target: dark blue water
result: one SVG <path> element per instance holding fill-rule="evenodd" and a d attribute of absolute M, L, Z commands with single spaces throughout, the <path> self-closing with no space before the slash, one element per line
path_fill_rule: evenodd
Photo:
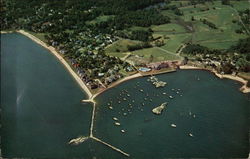
<path fill-rule="evenodd" d="M 89 135 L 89 131 L 92 108 L 92 104 L 81 104 L 80 100 L 87 97 L 61 63 L 58 62 L 56 58 L 45 49 L 27 38 L 19 34 L 1 34 L 1 106 L 2 110 L 1 115 L 1 122 L 2 126 L 1 133 L 1 142 L 2 156 L 6 158 L 17 157 L 54 158 L 85 157 L 90 158 L 95 156 L 99 157 L 108 154 L 117 153 L 94 141 L 90 140 L 78 146 L 71 146 L 67 144 L 70 139 L 78 137 L 80 135 Z"/>
<path fill-rule="evenodd" d="M 132 158 L 155 158 L 212 157 L 247 157 L 249 149 L 249 115 L 250 95 L 241 93 L 238 89 L 240 88 L 240 84 L 231 80 L 222 80 L 210 73 L 205 71 L 189 70 L 180 70 L 175 73 L 171 73 L 157 76 L 159 79 L 168 83 L 167 87 L 161 88 L 156 88 L 145 78 L 141 78 L 126 82 L 113 89 L 112 89 L 97 97 L 98 106 L 97 115 L 97 119 L 95 127 L 95 135 L 104 140 L 123 149 L 125 152 L 130 153 Z M 153 114 L 152 109 L 164 102 L 168 102 L 168 106 L 160 116 Z M 118 117 L 121 126 L 115 126 L 112 117 Z M 171 127 L 171 124 L 176 124 L 176 128 Z M 112 105 L 113 109 L 109 109 L 109 103 Z M 193 138 L 189 136 L 189 133 L 193 134 Z M 126 89 L 130 97 L 124 91 Z M 170 95 L 175 98 L 169 99 Z M 121 133 L 122 129 L 127 132 Z M 142 92 L 138 91 L 141 89 L 145 90 Z M 122 98 L 126 98 L 125 102 Z M 117 101 L 121 101 L 120 105 Z"/>
<path fill-rule="evenodd" d="M 96 98 L 97 104 L 96 118 L 94 128 L 94 135 L 130 154 L 132 158 L 165 158 L 188 157 L 247 157 L 249 148 L 248 137 L 250 95 L 238 91 L 240 84 L 230 80 L 221 80 L 207 71 L 182 71 L 156 76 L 161 80 L 168 82 L 166 87 L 157 89 L 145 78 L 134 79 L 107 91 Z M 45 49 L 20 34 L 3 34 L 1 38 L 1 120 L 2 127 L 1 132 L 1 144 L 2 156 L 6 158 L 18 157 L 41 158 L 119 158 L 125 157 L 106 146 L 93 140 L 89 140 L 77 146 L 73 146 L 66 144 L 69 140 L 80 135 L 87 136 L 89 132 L 92 104 L 81 104 L 80 100 L 86 98 L 85 94 L 66 70 L 61 63 Z M 164 102 L 168 102 L 168 106 L 160 116 L 154 115 L 150 110 Z M 113 116 L 118 118 L 122 126 L 114 126 Z M 177 129 L 170 127 L 172 123 L 177 125 Z M 109 109 L 108 103 L 112 104 L 113 110 Z M 130 95 L 123 93 L 125 88 Z M 189 133 L 193 133 L 193 137 L 189 137 Z M 123 128 L 126 133 L 120 133 Z M 169 95 L 175 97 L 170 100 Z M 140 93 L 140 89 L 145 90 Z M 125 96 L 126 101 L 122 100 Z"/>

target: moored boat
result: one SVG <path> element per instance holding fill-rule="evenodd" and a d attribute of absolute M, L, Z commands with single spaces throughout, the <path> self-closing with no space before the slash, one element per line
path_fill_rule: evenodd
<path fill-rule="evenodd" d="M 115 125 L 120 126 L 121 124 L 119 122 L 115 122 Z"/>
<path fill-rule="evenodd" d="M 175 124 L 171 124 L 171 127 L 176 128 L 177 126 Z"/>

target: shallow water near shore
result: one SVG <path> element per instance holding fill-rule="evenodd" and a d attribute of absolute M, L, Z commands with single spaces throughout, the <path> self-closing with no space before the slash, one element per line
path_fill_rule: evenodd
<path fill-rule="evenodd" d="M 145 77 L 131 80 L 123 83 L 118 86 L 107 91 L 96 98 L 97 106 L 94 128 L 94 135 L 106 142 L 130 154 L 130 158 L 210 157 L 247 157 L 249 148 L 248 139 L 249 112 L 250 94 L 244 94 L 239 91 L 240 83 L 226 79 L 221 80 L 209 72 L 198 70 L 181 70 L 174 73 L 158 75 L 157 78 L 168 83 L 165 87 L 156 89 Z M 3 34 L 1 38 L 1 121 L 2 126 L 1 135 L 1 144 L 2 156 L 6 158 L 17 157 L 40 158 L 70 158 L 74 157 L 89 158 L 128 158 L 102 144 L 90 139 L 80 145 L 74 146 L 66 144 L 69 140 L 80 135 L 88 136 L 92 110 L 92 104 L 81 104 L 80 100 L 87 97 L 61 63 L 45 49 L 24 36 L 17 34 Z M 160 116 L 153 114 L 150 110 L 164 102 L 169 102 L 166 108 Z M 122 126 L 115 126 L 112 117 L 117 117 Z M 176 128 L 171 127 L 170 124 L 176 124 Z M 189 137 L 189 133 L 193 133 L 193 137 Z M 123 128 L 125 133 L 120 132 Z M 173 99 L 168 98 L 173 95 Z"/>

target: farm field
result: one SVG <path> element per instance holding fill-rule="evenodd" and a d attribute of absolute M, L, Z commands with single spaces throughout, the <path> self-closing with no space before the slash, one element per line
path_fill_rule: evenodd
<path fill-rule="evenodd" d="M 177 51 L 181 46 L 183 44 L 191 39 L 192 34 L 188 33 L 184 33 L 182 34 L 168 35 L 169 39 L 166 39 L 164 40 L 165 44 L 166 45 L 162 46 L 160 47 L 171 52 L 176 53 Z"/>
<path fill-rule="evenodd" d="M 165 49 L 159 49 L 161 48 L 153 47 L 155 48 L 151 48 L 139 50 L 131 52 L 131 55 L 136 55 L 144 59 L 149 62 L 155 62 L 169 60 L 179 60 L 180 58 L 179 56 L 169 53 L 165 51 L 163 50 Z"/>
<path fill-rule="evenodd" d="M 128 47 L 131 46 L 142 44 L 142 42 L 134 40 L 125 39 L 121 39 L 108 46 L 105 50 L 105 52 L 110 53 L 115 53 L 120 54 L 122 52 L 127 52 L 129 51 Z"/>
<path fill-rule="evenodd" d="M 238 40 L 247 37 L 246 35 L 234 33 L 236 32 L 234 31 L 240 27 L 238 24 L 232 22 L 233 20 L 237 20 L 239 17 L 237 12 L 230 6 L 226 5 L 222 5 L 220 1 L 216 1 L 213 3 L 205 3 L 205 5 L 196 5 L 195 9 L 194 6 L 189 6 L 180 8 L 183 12 L 184 15 L 180 17 L 185 21 L 189 21 L 193 18 L 195 19 L 193 23 L 194 28 L 195 32 L 193 33 L 192 42 L 195 43 L 200 44 L 207 47 L 217 49 L 227 49 L 231 46 L 237 43 Z M 201 22 L 200 19 L 205 19 L 215 24 L 218 29 L 212 29 L 210 28 L 206 25 Z M 246 8 L 241 5 L 238 5 L 238 9 L 242 10 L 242 9 Z M 235 5 L 239 3 L 235 2 L 234 2 Z M 201 11 L 201 10 L 205 10 L 206 11 Z"/>
<path fill-rule="evenodd" d="M 130 45 L 135 45 L 140 43 L 139 41 L 124 39 L 126 40 L 120 40 L 108 47 L 105 51 L 108 55 L 114 56 L 122 58 L 129 54 L 138 56 L 148 62 L 151 56 L 152 63 L 153 62 L 165 60 L 178 59 L 179 57 L 174 55 L 183 44 L 188 43 L 199 44 L 203 46 L 207 47 L 211 49 L 228 49 L 237 43 L 239 39 L 247 38 L 247 34 L 239 34 L 234 31 L 242 26 L 232 21 L 239 21 L 239 15 L 238 11 L 246 10 L 250 3 L 246 1 L 242 2 L 234 1 L 230 1 L 233 6 L 227 5 L 222 5 L 220 1 L 208 2 L 203 4 L 191 5 L 186 1 L 176 1 L 169 4 L 170 5 L 176 5 L 183 14 L 184 15 L 179 16 L 175 14 L 173 10 L 161 10 L 161 14 L 164 16 L 167 16 L 171 18 L 171 22 L 166 24 L 158 25 L 153 25 L 149 27 L 142 27 L 134 26 L 125 31 L 144 30 L 151 29 L 153 39 L 159 39 L 164 41 L 164 45 L 160 46 L 160 49 L 156 47 L 138 50 L 137 51 L 129 52 L 128 47 Z M 204 19 L 214 24 L 218 29 L 212 29 L 206 24 L 200 21 Z M 129 59 L 133 61 L 131 57 Z M 152 56 L 154 57 L 152 61 Z"/>
<path fill-rule="evenodd" d="M 99 23 L 105 21 L 109 20 L 107 19 L 114 17 L 111 15 L 106 16 L 108 15 L 106 15 L 102 15 L 104 16 L 100 16 L 94 19 L 95 20 L 87 21 L 86 24 L 94 24 Z"/>

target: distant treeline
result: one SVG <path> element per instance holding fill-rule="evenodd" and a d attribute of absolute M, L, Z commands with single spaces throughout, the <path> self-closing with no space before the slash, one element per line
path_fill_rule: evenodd
<path fill-rule="evenodd" d="M 69 0 L 60 1 L 34 0 L 7 0 L 5 1 L 1 1 L 1 29 L 16 28 L 22 28 L 33 31 L 38 32 L 59 32 L 63 30 L 70 29 L 75 29 L 80 28 L 84 26 L 86 21 L 92 20 L 101 15 L 115 15 L 115 17 L 110 19 L 109 21 L 100 25 L 94 27 L 116 27 L 116 29 L 122 29 L 128 27 L 132 25 L 141 26 L 149 26 L 153 24 L 160 24 L 169 22 L 169 18 L 163 16 L 155 9 L 141 10 L 148 6 L 156 4 L 165 1 L 163 0 L 145 0 L 141 1 L 127 0 Z M 47 21 L 51 25 L 46 26 Z"/>
<path fill-rule="evenodd" d="M 245 39 L 240 39 L 236 45 L 232 46 L 229 50 L 231 52 L 237 52 L 239 53 L 248 55 L 249 59 L 248 61 L 250 61 L 250 37 L 249 37 Z"/>
<path fill-rule="evenodd" d="M 129 0 L 64 0 L 60 1 L 34 0 L 8 0 L 4 1 L 1 1 L 1 30 L 12 29 L 23 29 L 39 33 L 54 34 L 58 34 L 72 30 L 75 32 L 82 32 L 90 29 L 94 33 L 105 33 L 117 35 L 117 30 L 123 30 L 132 26 L 147 27 L 153 25 L 165 24 L 170 22 L 170 18 L 166 16 L 163 16 L 157 8 L 151 7 L 160 3 L 165 3 L 164 0 L 145 0 L 141 1 Z M 148 41 L 151 37 L 151 33 L 147 31 L 136 31 L 134 35 L 127 36 L 129 38 L 144 41 Z M 108 17 L 107 19 L 93 24 L 86 22 L 94 20 L 98 17 L 104 15 Z"/>

